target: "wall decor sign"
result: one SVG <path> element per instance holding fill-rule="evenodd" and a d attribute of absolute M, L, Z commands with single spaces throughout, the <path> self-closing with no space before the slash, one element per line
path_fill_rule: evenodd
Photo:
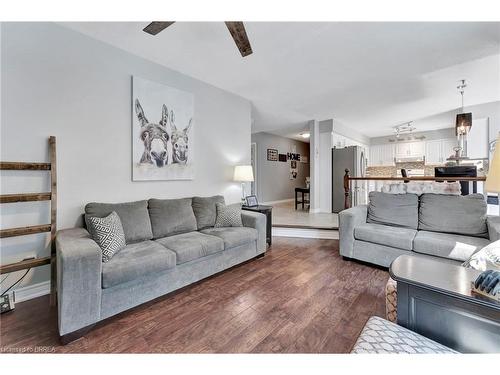
<path fill-rule="evenodd" d="M 279 154 L 279 161 L 282 162 L 286 162 L 287 160 L 287 155 L 285 154 Z"/>
<path fill-rule="evenodd" d="M 291 168 L 293 169 L 297 169 L 297 161 L 291 161 Z"/>
<path fill-rule="evenodd" d="M 267 149 L 267 160 L 270 161 L 278 161 L 278 150 L 276 149 Z"/>
<path fill-rule="evenodd" d="M 132 81 L 132 176 L 134 181 L 155 180 L 189 180 L 194 178 L 194 122 L 193 118 L 194 108 L 194 99 L 192 94 L 154 82 L 133 76 Z"/>
<path fill-rule="evenodd" d="M 301 161 L 300 160 L 300 154 L 296 153 L 293 153 L 289 152 L 288 154 L 287 152 L 287 156 L 289 160 Z"/>

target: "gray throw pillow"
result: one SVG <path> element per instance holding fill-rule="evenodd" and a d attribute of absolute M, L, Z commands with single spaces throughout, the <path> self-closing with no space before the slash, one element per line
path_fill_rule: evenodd
<path fill-rule="evenodd" d="M 102 251 L 102 262 L 108 262 L 115 254 L 126 246 L 124 231 L 119 217 L 116 212 L 112 212 L 111 214 L 103 218 L 93 217 L 89 217 L 88 224 L 89 233 L 90 233 L 94 241 L 98 244 Z"/>
<path fill-rule="evenodd" d="M 216 207 L 216 203 L 220 203 L 225 204 L 224 197 L 222 196 L 214 196 L 210 197 L 192 197 L 192 207 L 197 221 L 197 225 L 198 231 L 209 227 L 214 227 L 216 219 L 217 214 Z"/>
<path fill-rule="evenodd" d="M 113 211 L 117 213 L 120 218 L 124 231 L 127 244 L 137 242 L 153 239 L 150 219 L 148 211 L 148 202 L 144 200 L 142 201 L 119 203 L 90 203 L 85 206 L 85 219 L 88 228 L 89 217 L 103 217 L 107 216 Z"/>
<path fill-rule="evenodd" d="M 243 227 L 242 221 L 241 214 L 241 205 L 231 205 L 227 206 L 221 203 L 217 203 L 216 206 L 217 214 L 216 221 L 214 226 L 215 228 L 228 227 Z"/>
<path fill-rule="evenodd" d="M 429 194 L 424 194 L 420 197 L 419 220 L 418 230 L 458 234 L 468 236 L 473 236 L 489 238 L 486 217 L 487 219 L 487 205 L 482 194 L 473 194 L 464 196 L 460 196 Z"/>
<path fill-rule="evenodd" d="M 148 207 L 152 227 L 153 235 L 155 239 L 198 230 L 197 229 L 197 224 L 192 207 L 192 198 L 183 198 L 181 199 L 150 199 Z"/>
<path fill-rule="evenodd" d="M 397 194 L 399 195 L 379 192 L 369 192 L 369 202 L 367 218 L 367 223 L 371 223 L 401 227 L 413 229 L 417 229 L 418 223 L 418 196 L 414 194 Z"/>

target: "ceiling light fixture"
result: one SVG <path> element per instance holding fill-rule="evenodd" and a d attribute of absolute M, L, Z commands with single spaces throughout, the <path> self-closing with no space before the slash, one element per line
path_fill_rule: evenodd
<path fill-rule="evenodd" d="M 464 78 L 457 87 L 461 96 L 461 109 L 460 113 L 456 115 L 456 124 L 455 129 L 458 142 L 461 149 L 461 157 L 467 157 L 467 136 L 472 126 L 472 112 L 464 113 L 464 92 L 467 85 Z"/>
<path fill-rule="evenodd" d="M 409 122 L 395 126 L 393 128 L 394 133 L 396 133 L 396 138 L 399 138 L 401 133 L 406 133 L 406 132 L 410 133 L 417 128 L 412 125 L 414 123 L 411 121 Z"/>
<path fill-rule="evenodd" d="M 300 133 L 300 136 L 305 139 L 311 138 L 310 137 L 310 133 L 308 132 L 302 132 L 304 133 Z"/>

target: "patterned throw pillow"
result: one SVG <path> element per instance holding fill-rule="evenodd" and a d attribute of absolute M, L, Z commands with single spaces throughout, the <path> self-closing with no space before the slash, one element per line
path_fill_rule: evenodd
<path fill-rule="evenodd" d="M 241 206 L 237 205 L 233 205 L 227 206 L 221 203 L 216 203 L 216 208 L 217 214 L 216 221 L 214 226 L 215 228 L 228 227 L 243 227 L 241 216 Z"/>
<path fill-rule="evenodd" d="M 493 242 L 472 254 L 468 260 L 462 264 L 462 266 L 475 269 L 481 271 L 491 270 L 495 270 L 500 271 L 500 240 L 496 240 L 498 241 Z"/>
<path fill-rule="evenodd" d="M 124 248 L 126 244 L 124 232 L 121 221 L 117 213 L 113 211 L 111 214 L 104 218 L 92 217 L 88 217 L 89 231 L 92 237 L 102 250 L 102 261 L 107 262 L 119 251 Z"/>

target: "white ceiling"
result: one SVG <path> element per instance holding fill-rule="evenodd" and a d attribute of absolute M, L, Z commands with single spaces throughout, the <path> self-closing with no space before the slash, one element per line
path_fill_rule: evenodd
<path fill-rule="evenodd" d="M 87 23 L 63 23 L 63 25 L 251 100 L 253 104 L 253 131 L 288 132 L 282 129 L 300 129 L 308 120 L 333 118 L 365 135 L 377 136 L 391 133 L 392 126 L 405 122 L 452 110 L 458 107 L 460 101 L 456 88 L 458 79 L 467 78 L 466 104 L 470 105 L 500 100 L 500 23 L 351 23 L 249 22 L 245 23 L 254 54 L 241 58 L 223 22 L 184 22 L 176 23 L 154 37 L 143 32 L 142 28 L 148 23 L 91 22 Z"/>

